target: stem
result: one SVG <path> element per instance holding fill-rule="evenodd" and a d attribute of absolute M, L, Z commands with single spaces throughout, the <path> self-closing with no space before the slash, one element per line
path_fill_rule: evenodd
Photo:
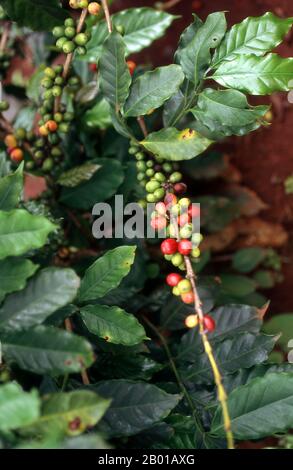
<path fill-rule="evenodd" d="M 167 10 L 173 7 L 182 1 L 180 0 L 169 0 L 169 1 L 162 3 L 160 1 L 160 4 L 158 8 L 160 10 Z"/>
<path fill-rule="evenodd" d="M 101 0 L 102 5 L 105 15 L 107 25 L 109 33 L 111 33 L 113 30 L 111 18 L 109 8 L 107 1 L 108 0 Z"/>
<path fill-rule="evenodd" d="M 148 136 L 148 133 L 144 118 L 142 117 L 144 116 L 139 116 L 137 119 L 137 121 L 140 127 L 145 138 Z"/>
<path fill-rule="evenodd" d="M 6 47 L 9 37 L 11 27 L 11 23 L 6 21 L 3 27 L 3 33 L 1 37 L 0 44 L 0 52 L 3 52 L 6 48 Z"/>

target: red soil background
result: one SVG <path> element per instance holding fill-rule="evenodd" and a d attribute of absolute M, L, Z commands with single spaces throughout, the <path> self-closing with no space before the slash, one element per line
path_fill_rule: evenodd
<path fill-rule="evenodd" d="M 243 184 L 256 192 L 268 206 L 267 210 L 262 213 L 262 217 L 269 221 L 283 224 L 289 235 L 289 240 L 286 246 L 280 252 L 285 261 L 283 269 L 284 281 L 267 294 L 271 299 L 270 314 L 293 311 L 293 296 L 290 290 L 293 286 L 293 195 L 286 195 L 284 188 L 284 180 L 293 173 L 293 104 L 289 103 L 287 94 L 278 94 L 271 98 L 274 121 L 270 127 L 256 132 L 242 138 L 230 138 L 227 146 L 235 164 L 242 174 Z M 141 54 L 132 56 L 134 60 L 159 65 L 171 63 L 178 39 L 182 31 L 192 20 L 192 13 L 196 13 L 204 20 L 209 13 L 216 11 L 227 11 L 227 18 L 229 25 L 239 22 L 249 16 L 259 16 L 270 11 L 280 16 L 293 17 L 293 2 L 289 0 L 181 0 L 167 12 L 183 16 L 180 20 L 175 21 L 165 36 Z M 125 8 L 143 6 L 154 6 L 155 1 L 131 0 L 116 0 L 113 9 L 118 10 Z M 291 33 L 283 44 L 278 48 L 278 52 L 285 57 L 293 56 L 293 33 Z M 270 102 L 270 99 L 264 98 L 261 102 Z"/>

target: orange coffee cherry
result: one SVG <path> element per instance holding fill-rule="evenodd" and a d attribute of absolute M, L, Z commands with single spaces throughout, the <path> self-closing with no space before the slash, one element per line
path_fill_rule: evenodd
<path fill-rule="evenodd" d="M 136 68 L 136 63 L 133 61 L 129 60 L 125 63 L 127 63 L 128 68 L 131 75 L 133 75 L 134 72 Z"/>
<path fill-rule="evenodd" d="M 6 136 L 4 140 L 5 144 L 8 148 L 13 148 L 17 147 L 17 141 L 14 135 L 12 134 L 10 134 Z"/>
<path fill-rule="evenodd" d="M 58 128 L 58 124 L 54 120 L 51 120 L 47 121 L 45 125 L 46 129 L 53 133 L 54 132 L 56 132 Z"/>
<path fill-rule="evenodd" d="M 91 14 L 97 16 L 99 13 L 101 8 L 99 4 L 96 2 L 91 2 L 88 7 L 88 11 L 90 15 Z"/>
<path fill-rule="evenodd" d="M 24 156 L 23 151 L 19 148 L 15 148 L 11 151 L 10 156 L 11 160 L 16 163 L 20 163 L 23 160 Z"/>

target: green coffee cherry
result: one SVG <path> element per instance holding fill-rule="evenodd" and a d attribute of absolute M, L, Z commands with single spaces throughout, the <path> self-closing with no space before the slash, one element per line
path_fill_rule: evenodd
<path fill-rule="evenodd" d="M 175 266 L 178 267 L 184 262 L 184 258 L 183 257 L 180 253 L 177 253 L 173 255 L 171 259 L 171 263 Z"/>
<path fill-rule="evenodd" d="M 36 148 L 42 148 L 45 144 L 45 143 L 44 139 L 40 138 L 36 140 L 35 144 Z"/>
<path fill-rule="evenodd" d="M 58 39 L 56 43 L 56 45 L 57 49 L 61 51 L 62 50 L 65 43 L 69 41 L 68 40 L 66 37 L 62 37 Z"/>
<path fill-rule="evenodd" d="M 166 181 L 166 178 L 164 174 L 160 172 L 156 172 L 158 173 L 155 173 L 154 177 L 157 181 L 162 183 Z"/>
<path fill-rule="evenodd" d="M 70 39 L 74 38 L 76 34 L 76 29 L 72 26 L 68 26 L 67 28 L 66 26 L 64 33 L 67 38 Z"/>
<path fill-rule="evenodd" d="M 78 77 L 72 76 L 74 77 L 70 77 L 68 81 L 68 84 L 71 86 L 75 86 L 79 85 L 80 81 Z"/>
<path fill-rule="evenodd" d="M 162 167 L 165 172 L 170 173 L 172 172 L 173 168 L 172 164 L 168 163 L 164 163 Z"/>
<path fill-rule="evenodd" d="M 42 159 L 44 156 L 44 152 L 40 150 L 38 150 L 34 155 L 36 159 Z"/>
<path fill-rule="evenodd" d="M 63 121 L 63 117 L 62 113 L 55 113 L 54 116 L 54 120 L 58 123 L 62 122 Z"/>
<path fill-rule="evenodd" d="M 161 186 L 159 182 L 154 180 L 152 180 L 147 183 L 145 188 L 148 193 L 152 193 L 156 190 L 160 188 L 160 186 Z"/>
<path fill-rule="evenodd" d="M 147 180 L 143 179 L 143 180 L 139 182 L 140 186 L 142 186 L 145 190 L 145 185 L 147 184 Z"/>
<path fill-rule="evenodd" d="M 172 255 L 164 255 L 164 257 L 167 261 L 171 261 L 172 257 L 174 256 Z"/>
<path fill-rule="evenodd" d="M 150 194 L 147 194 L 146 198 L 147 202 L 151 203 L 155 203 L 156 202 L 156 198 L 155 198 L 154 194 L 148 193 Z"/>
<path fill-rule="evenodd" d="M 61 96 L 62 92 L 62 88 L 60 86 L 56 85 L 52 88 L 52 92 L 53 96 L 57 97 Z"/>
<path fill-rule="evenodd" d="M 74 52 L 73 51 L 75 50 L 75 45 L 73 41 L 68 41 L 68 40 L 63 44 L 62 49 L 65 54 L 69 54 Z"/>
<path fill-rule="evenodd" d="M 153 169 L 152 168 L 148 168 L 146 171 L 146 176 L 151 177 L 153 177 L 155 173 Z"/>
<path fill-rule="evenodd" d="M 171 183 L 176 183 L 181 181 L 183 177 L 181 173 L 179 172 L 175 172 L 170 175 L 169 179 Z"/>
<path fill-rule="evenodd" d="M 50 67 L 47 67 L 44 71 L 44 75 L 47 77 L 51 79 L 55 79 L 56 75 L 55 71 Z"/>
<path fill-rule="evenodd" d="M 42 166 L 42 170 L 46 172 L 48 172 L 53 168 L 54 164 L 53 159 L 51 158 L 47 158 L 44 162 Z"/>
<path fill-rule="evenodd" d="M 130 155 L 135 155 L 137 151 L 137 148 L 136 147 L 130 146 L 128 152 Z"/>
<path fill-rule="evenodd" d="M 69 112 L 65 112 L 63 117 L 66 122 L 71 122 L 74 118 L 74 113 Z"/>
<path fill-rule="evenodd" d="M 43 116 L 43 120 L 46 122 L 50 120 L 51 120 L 52 116 L 52 115 L 48 113 L 49 114 L 44 114 Z"/>
<path fill-rule="evenodd" d="M 179 233 L 181 238 L 185 239 L 186 238 L 190 238 L 192 236 L 193 228 L 192 224 L 190 223 L 186 224 L 181 228 Z"/>
<path fill-rule="evenodd" d="M 54 37 L 59 38 L 63 36 L 64 36 L 65 32 L 63 27 L 61 26 L 58 26 L 54 27 L 52 32 Z"/>
<path fill-rule="evenodd" d="M 67 27 L 73 27 L 75 26 L 75 22 L 73 18 L 69 17 L 71 18 L 67 18 L 64 22 L 64 26 Z"/>
<path fill-rule="evenodd" d="M 62 152 L 59 147 L 53 147 L 51 151 L 51 155 L 54 157 L 58 157 L 62 155 Z"/>
<path fill-rule="evenodd" d="M 28 142 L 30 142 L 34 140 L 34 132 L 32 131 L 28 131 L 26 134 L 26 138 Z"/>
<path fill-rule="evenodd" d="M 154 162 L 152 160 L 148 160 L 146 163 L 147 167 L 149 168 L 153 168 L 154 166 Z"/>
<path fill-rule="evenodd" d="M 74 41 L 78 46 L 85 46 L 87 43 L 89 39 L 88 35 L 85 33 L 80 33 L 75 36 Z"/>
<path fill-rule="evenodd" d="M 87 49 L 86 48 L 82 46 L 78 46 L 76 49 L 76 52 L 80 55 L 86 55 L 87 51 Z"/>
<path fill-rule="evenodd" d="M 68 133 L 68 132 L 70 128 L 68 123 L 67 123 L 61 122 L 63 123 L 60 123 L 59 127 L 59 131 L 62 133 Z"/>
<path fill-rule="evenodd" d="M 137 160 L 142 160 L 146 157 L 145 156 L 143 152 L 136 152 L 135 156 Z"/>
<path fill-rule="evenodd" d="M 136 166 L 137 170 L 141 172 L 145 172 L 146 168 L 146 163 L 143 161 L 138 161 L 136 164 Z"/>
<path fill-rule="evenodd" d="M 0 101 L 0 112 L 1 112 L 5 111 L 9 109 L 9 104 L 8 102 L 3 100 L 4 101 Z"/>
<path fill-rule="evenodd" d="M 49 133 L 48 139 L 50 144 L 54 145 L 58 144 L 60 140 L 58 134 L 54 133 L 50 134 Z"/>
<path fill-rule="evenodd" d="M 158 188 L 160 189 L 156 189 L 153 194 L 154 194 L 155 197 L 157 201 L 159 201 L 164 198 L 165 194 L 165 190 L 162 188 Z"/>
<path fill-rule="evenodd" d="M 43 79 L 42 79 L 41 83 L 42 87 L 48 89 L 52 88 L 53 84 L 53 81 L 49 78 L 45 78 Z"/>
<path fill-rule="evenodd" d="M 147 204 L 146 200 L 141 199 L 141 200 L 138 201 L 138 203 L 144 210 L 147 206 Z"/>
<path fill-rule="evenodd" d="M 143 181 L 145 178 L 145 173 L 143 172 L 139 172 L 137 175 L 137 180 L 139 181 Z"/>
<path fill-rule="evenodd" d="M 54 65 L 54 70 L 57 75 L 60 75 L 63 71 L 63 66 L 61 65 L 56 65 L 55 67 Z"/>
<path fill-rule="evenodd" d="M 44 95 L 44 99 L 46 100 L 50 99 L 53 95 L 52 89 L 49 89 L 45 91 Z"/>
<path fill-rule="evenodd" d="M 33 169 L 35 165 L 33 161 L 27 161 L 25 164 L 25 168 L 28 170 L 32 170 Z"/>
<path fill-rule="evenodd" d="M 59 85 L 60 86 L 64 84 L 64 78 L 60 76 L 59 76 L 54 80 L 54 84 L 57 85 Z"/>
<path fill-rule="evenodd" d="M 178 266 L 179 270 L 183 271 L 187 270 L 186 269 L 185 263 L 182 263 L 182 264 Z"/>

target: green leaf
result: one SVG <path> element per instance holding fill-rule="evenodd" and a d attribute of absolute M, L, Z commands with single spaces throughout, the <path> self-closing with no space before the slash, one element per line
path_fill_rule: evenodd
<path fill-rule="evenodd" d="M 32 327 L 41 323 L 55 311 L 69 303 L 75 298 L 80 282 L 78 277 L 72 269 L 47 268 L 41 271 L 31 280 L 23 291 L 12 294 L 6 299 L 0 311 L 0 330 L 9 331 L 14 331 Z"/>
<path fill-rule="evenodd" d="M 212 143 L 209 139 L 205 138 L 196 132 L 189 129 L 183 131 L 179 131 L 174 128 L 168 128 L 149 134 L 147 138 L 140 143 L 145 149 L 162 158 L 173 161 L 188 160 L 204 152 Z"/>
<path fill-rule="evenodd" d="M 49 233 L 53 232 L 58 227 L 44 217 L 36 215 L 32 215 L 25 210 L 19 209 L 8 212 L 0 211 L 0 259 L 3 259 L 9 256 L 18 256 L 23 254 L 32 249 L 36 249 L 42 247 L 46 242 Z"/>
<path fill-rule="evenodd" d="M 52 394 L 45 398 L 41 410 L 41 415 L 37 421 L 28 429 L 28 433 L 52 433 L 60 435 L 68 435 L 75 436 L 80 434 L 90 428 L 94 427 L 101 419 L 110 404 L 110 400 L 102 398 L 94 392 L 86 390 L 79 390 L 66 393 L 58 393 Z"/>
<path fill-rule="evenodd" d="M 3 350 L 3 356 L 8 363 L 15 363 L 22 369 L 38 374 L 47 374 L 55 376 L 72 373 L 77 373 L 90 366 L 94 362 L 94 357 L 92 349 L 89 343 L 84 339 L 66 331 L 51 327 L 39 326 L 31 329 L 14 333 L 9 333 L 1 335 L 1 339 Z"/>
<path fill-rule="evenodd" d="M 245 305 L 232 305 L 234 304 L 220 307 L 208 314 L 215 320 L 217 327 L 213 332 L 209 333 L 209 341 L 214 344 L 227 338 L 237 334 L 246 332 L 256 334 L 260 331 L 262 324 L 261 316 L 257 308 Z M 179 345 L 178 352 L 176 359 L 178 361 L 194 362 L 197 360 L 198 352 L 203 349 L 202 340 L 197 328 L 194 328 L 189 331 L 183 336 Z"/>
<path fill-rule="evenodd" d="M 258 247 L 251 247 L 249 248 L 245 248 L 238 251 L 234 254 L 232 260 L 232 264 L 233 268 L 240 272 L 244 273 L 248 273 L 254 270 L 264 259 L 266 254 L 265 250 Z"/>
<path fill-rule="evenodd" d="M 55 26 L 63 23 L 67 16 L 66 11 L 61 8 L 59 0 L 50 0 L 50 3 L 46 0 L 0 0 L 0 4 L 8 15 L 13 21 L 16 21 L 19 26 L 25 26 L 38 31 L 50 31 Z"/>
<path fill-rule="evenodd" d="M 112 15 L 112 21 L 115 28 L 119 27 L 123 27 L 123 40 L 126 46 L 128 54 L 138 52 L 144 48 L 149 46 L 152 42 L 162 36 L 166 30 L 177 17 L 161 11 L 155 10 L 151 8 L 144 7 L 142 8 L 131 8 Z M 95 62 L 100 57 L 103 43 L 108 36 L 107 24 L 100 20 L 92 29 L 92 37 L 87 46 L 87 54 L 81 57 L 85 60 Z"/>
<path fill-rule="evenodd" d="M 135 316 L 128 313 L 122 309 L 114 306 L 112 307 L 100 305 L 89 305 L 84 307 L 80 310 L 82 318 L 87 328 L 92 334 L 96 335 L 110 343 L 121 344 L 127 346 L 132 346 L 140 343 L 147 338 L 144 328 L 138 321 Z"/>
<path fill-rule="evenodd" d="M 103 46 L 102 53 L 99 64 L 101 89 L 105 98 L 113 107 L 117 113 L 124 104 L 128 96 L 131 82 L 131 76 L 125 60 L 126 51 L 124 42 L 121 35 L 114 31 L 109 36 L 106 40 Z"/>
<path fill-rule="evenodd" d="M 193 417 L 189 416 L 185 416 L 177 414 L 173 414 L 168 417 L 166 421 L 173 429 L 173 434 L 168 443 L 168 449 L 196 449 L 197 447 L 196 439 L 195 422 Z"/>
<path fill-rule="evenodd" d="M 30 424 L 39 417 L 40 409 L 40 401 L 37 392 L 34 390 L 28 393 L 23 391 L 19 385 L 13 382 L 0 386 L 0 431 L 5 432 L 17 429 Z"/>
<path fill-rule="evenodd" d="M 222 60 L 233 60 L 236 55 L 249 54 L 253 54 L 257 56 L 261 56 L 270 51 L 280 44 L 285 36 L 291 28 L 293 22 L 293 18 L 279 18 L 270 12 L 266 12 L 263 16 L 257 17 L 248 17 L 242 22 L 233 26 L 226 34 L 221 44 L 215 52 L 212 63 L 213 67 L 217 66 Z"/>
<path fill-rule="evenodd" d="M 201 119 L 202 112 L 207 120 L 211 120 L 215 123 L 215 127 L 220 126 L 225 126 L 234 129 L 235 127 L 242 128 L 253 124 L 257 121 L 261 122 L 261 118 L 265 115 L 269 108 L 268 106 L 259 106 L 253 107 L 248 104 L 246 96 L 242 93 L 236 90 L 214 90 L 210 88 L 206 88 L 199 96 L 196 108 L 190 110 L 195 117 Z"/>
<path fill-rule="evenodd" d="M 134 382 L 126 380 L 109 380 L 111 381 L 100 382 L 90 387 L 102 396 L 113 400 L 101 423 L 103 431 L 113 436 L 130 436 L 150 427 L 155 423 L 165 418 L 178 403 L 180 399 L 180 395 L 172 395 L 167 393 L 154 385 L 143 382 Z"/>
<path fill-rule="evenodd" d="M 87 210 L 92 210 L 94 204 L 105 201 L 114 195 L 124 179 L 124 174 L 122 166 L 118 160 L 107 158 L 103 159 L 99 159 L 98 164 L 103 166 L 99 170 L 94 173 L 90 180 L 84 182 L 73 188 L 63 188 L 61 195 L 61 202 L 70 207 Z"/>
<path fill-rule="evenodd" d="M 224 12 L 216 12 L 218 13 L 213 13 L 208 16 L 206 21 L 197 31 L 192 40 L 188 43 L 186 47 L 180 51 L 179 60 L 186 77 L 191 81 L 196 84 L 203 78 L 205 70 L 207 69 L 211 60 L 210 49 L 217 47 L 220 43 L 226 31 L 227 26 Z"/>
<path fill-rule="evenodd" d="M 136 246 L 122 246 L 108 252 L 93 263 L 86 272 L 81 282 L 78 301 L 83 302 L 103 297 L 110 291 L 118 286 L 122 280 L 129 272 L 134 261 Z"/>
<path fill-rule="evenodd" d="M 240 368 L 248 368 L 265 361 L 273 348 L 276 341 L 275 337 L 263 335 L 255 335 L 248 333 L 242 333 L 215 344 L 213 349 L 215 358 L 222 374 L 232 373 L 236 371 Z M 197 358 L 196 362 L 186 367 L 181 371 L 184 381 L 195 383 L 208 384 L 213 383 L 213 375 L 209 360 L 204 352 Z"/>
<path fill-rule="evenodd" d="M 138 116 L 147 114 L 151 111 L 158 108 L 175 93 L 176 93 L 184 79 L 184 75 L 180 66 L 172 64 L 168 66 L 160 67 L 152 71 L 146 73 L 138 77 L 134 82 L 131 88 L 129 96 L 125 104 L 124 111 L 125 117 Z"/>
<path fill-rule="evenodd" d="M 220 277 L 221 280 L 220 289 L 224 295 L 230 295 L 236 297 L 243 297 L 247 296 L 255 291 L 257 286 L 255 281 L 249 277 L 238 275 L 223 274 Z"/>
<path fill-rule="evenodd" d="M 293 58 L 283 58 L 276 54 L 269 54 L 264 57 L 259 57 L 252 55 L 244 55 L 238 56 L 231 62 L 227 61 L 220 64 L 219 68 L 217 69 L 212 77 L 217 83 L 228 88 L 235 88 L 241 91 L 254 95 L 268 95 L 274 92 L 281 91 L 288 91 L 291 89 L 290 84 L 293 74 Z"/>
<path fill-rule="evenodd" d="M 262 378 L 255 379 L 248 384 L 233 391 L 228 398 L 228 404 L 232 425 L 232 430 L 235 438 L 239 440 L 257 439 L 286 431 L 293 427 L 293 374 L 279 373 L 269 374 Z M 219 406 L 212 422 L 211 433 L 218 436 L 225 436 L 222 421 L 222 413 Z"/>
<path fill-rule="evenodd" d="M 293 313 L 285 313 L 283 314 L 279 314 L 275 316 L 269 320 L 264 324 L 264 332 L 268 334 L 272 334 L 281 333 L 278 343 L 286 350 L 287 350 L 289 346 L 289 342 L 293 339 Z"/>
<path fill-rule="evenodd" d="M 35 264 L 29 260 L 17 258 L 11 258 L 0 262 L 0 303 L 6 295 L 12 292 L 18 291 L 24 288 L 27 280 L 30 277 L 35 273 L 39 266 Z"/>
<path fill-rule="evenodd" d="M 104 130 L 108 128 L 111 124 L 111 118 L 110 105 L 105 99 L 101 99 L 90 109 L 87 110 L 83 116 L 83 121 L 86 126 L 91 129 L 96 129 L 96 128 Z"/>
<path fill-rule="evenodd" d="M 23 161 L 14 173 L 6 176 L 0 179 L 0 210 L 8 211 L 16 207 L 19 201 L 22 192 L 23 186 Z"/>
<path fill-rule="evenodd" d="M 86 163 L 85 164 L 73 168 L 61 174 L 57 181 L 58 184 L 65 187 L 73 187 L 77 186 L 83 182 L 90 180 L 96 171 L 102 167 L 98 164 Z"/>

